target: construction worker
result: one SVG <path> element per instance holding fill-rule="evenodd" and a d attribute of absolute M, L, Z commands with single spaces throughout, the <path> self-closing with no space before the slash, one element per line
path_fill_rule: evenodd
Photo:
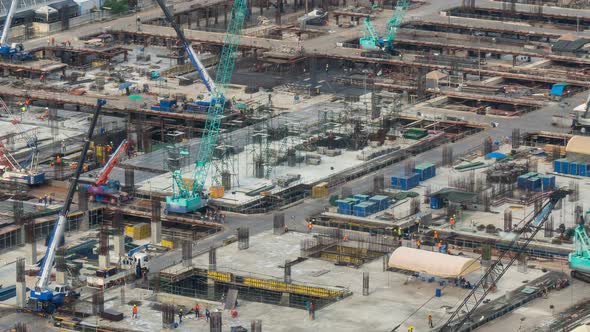
<path fill-rule="evenodd" d="M 178 315 L 179 317 L 179 324 L 182 323 L 183 311 L 182 307 L 181 309 L 180 307 Z"/>
<path fill-rule="evenodd" d="M 432 314 L 428 314 L 428 323 L 430 328 L 433 328 L 433 325 Z"/>
<path fill-rule="evenodd" d="M 135 319 L 137 318 L 137 313 L 138 311 L 137 306 L 138 305 L 134 304 L 132 310 L 132 318 L 136 318 Z"/>
<path fill-rule="evenodd" d="M 451 229 L 454 229 L 455 221 L 455 215 L 453 215 L 450 219 L 449 221 Z"/>
<path fill-rule="evenodd" d="M 435 241 L 438 239 L 438 232 L 436 231 L 434 231 L 433 237 Z"/>
<path fill-rule="evenodd" d="M 310 222 L 308 222 L 307 226 L 309 234 L 310 233 L 311 233 L 313 226 L 314 225 Z"/>
<path fill-rule="evenodd" d="M 421 242 L 419 238 L 416 242 L 417 248 L 418 249 L 420 249 L 421 245 Z"/>
<path fill-rule="evenodd" d="M 413 326 L 409 326 L 408 328 L 408 332 L 413 332 L 414 331 L 414 327 Z"/>
<path fill-rule="evenodd" d="M 195 313 L 196 319 L 199 319 L 200 317 L 200 305 L 197 303 L 195 306 Z"/>

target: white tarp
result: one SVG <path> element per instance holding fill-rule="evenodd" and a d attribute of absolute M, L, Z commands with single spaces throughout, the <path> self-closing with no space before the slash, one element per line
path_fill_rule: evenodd
<path fill-rule="evenodd" d="M 581 325 L 572 330 L 569 332 L 590 332 L 590 325 Z M 589 322 L 588 324 L 590 324 Z"/>
<path fill-rule="evenodd" d="M 480 264 L 478 260 L 470 258 L 417 249 L 405 247 L 400 247 L 392 253 L 388 263 L 389 267 L 424 273 L 434 276 L 448 278 L 453 278 L 466 275 L 472 272 L 480 270 Z"/>
<path fill-rule="evenodd" d="M 42 6 L 35 10 L 35 13 L 39 15 L 42 15 L 47 16 L 53 13 L 57 13 L 57 10 L 48 6 Z"/>

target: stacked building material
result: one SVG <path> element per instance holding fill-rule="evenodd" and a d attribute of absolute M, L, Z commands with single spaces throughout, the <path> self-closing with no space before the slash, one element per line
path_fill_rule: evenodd
<path fill-rule="evenodd" d="M 427 136 L 428 135 L 428 131 L 423 129 L 411 128 L 404 132 L 403 137 L 407 139 L 419 140 Z"/>
<path fill-rule="evenodd" d="M 415 173 L 411 175 L 391 176 L 391 186 L 393 189 L 408 190 L 409 190 L 415 187 L 419 184 L 420 180 L 420 175 L 416 173 Z"/>
<path fill-rule="evenodd" d="M 554 189 L 556 184 L 554 175 L 544 175 L 534 172 L 530 172 L 517 177 L 517 184 L 518 188 L 522 190 L 533 191 L 537 192 L 550 190 Z"/>
<path fill-rule="evenodd" d="M 381 211 L 388 208 L 390 200 L 389 197 L 382 195 L 376 195 L 369 198 L 370 203 L 371 202 L 375 202 L 378 211 Z"/>
<path fill-rule="evenodd" d="M 322 182 L 312 187 L 312 198 L 322 198 L 328 196 L 329 193 L 328 184 L 327 182 Z"/>
<path fill-rule="evenodd" d="M 132 237 L 135 240 L 139 240 L 144 239 L 150 237 L 151 233 L 150 223 L 141 223 L 139 224 L 131 225 L 127 225 L 125 228 L 125 235 Z"/>
<path fill-rule="evenodd" d="M 436 168 L 435 164 L 429 163 L 421 163 L 423 164 L 416 165 L 414 169 L 415 172 L 420 175 L 420 181 L 424 181 L 433 177 L 436 175 Z"/>
<path fill-rule="evenodd" d="M 566 159 L 558 159 L 554 161 L 554 171 L 558 173 L 563 174 L 582 176 L 590 176 L 590 164 L 570 160 Z"/>

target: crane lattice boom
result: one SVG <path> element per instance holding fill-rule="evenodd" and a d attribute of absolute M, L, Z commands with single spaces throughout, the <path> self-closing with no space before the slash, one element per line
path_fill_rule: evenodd
<path fill-rule="evenodd" d="M 188 55 L 204 83 L 211 93 L 211 102 L 209 107 L 202 137 L 200 141 L 190 188 L 185 182 L 179 169 L 172 173 L 173 187 L 173 195 L 166 198 L 168 212 L 178 212 L 182 213 L 191 212 L 201 207 L 203 202 L 201 197 L 209 171 L 211 159 L 219 136 L 220 126 L 226 102 L 225 87 L 231 80 L 236 60 L 238 47 L 247 12 L 246 0 L 235 0 L 233 4 L 221 54 L 214 81 L 212 81 L 205 68 L 201 64 L 181 29 L 174 21 L 172 15 L 161 0 L 156 0 L 164 12 L 168 22 L 172 24 Z"/>

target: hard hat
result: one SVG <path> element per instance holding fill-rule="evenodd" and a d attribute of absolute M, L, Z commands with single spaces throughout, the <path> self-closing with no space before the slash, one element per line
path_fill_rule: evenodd
<path fill-rule="evenodd" d="M 135 304 L 132 306 L 136 307 L 138 305 Z"/>

